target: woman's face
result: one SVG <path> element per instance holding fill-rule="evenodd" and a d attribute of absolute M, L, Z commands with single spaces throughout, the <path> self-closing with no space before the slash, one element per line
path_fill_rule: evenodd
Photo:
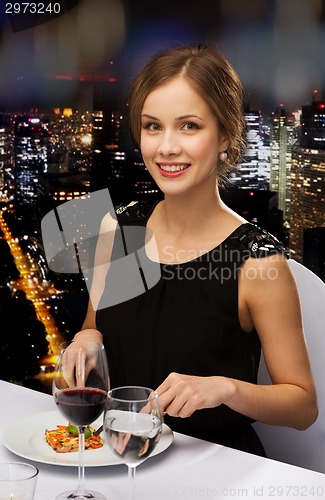
<path fill-rule="evenodd" d="M 205 186 L 216 188 L 217 164 L 219 153 L 227 148 L 227 142 L 220 132 L 215 115 L 206 102 L 183 77 L 177 77 L 151 92 L 145 100 L 141 117 L 142 121 L 140 147 L 144 162 L 148 170 L 162 191 L 166 194 L 180 194 L 193 188 L 199 188 Z"/>

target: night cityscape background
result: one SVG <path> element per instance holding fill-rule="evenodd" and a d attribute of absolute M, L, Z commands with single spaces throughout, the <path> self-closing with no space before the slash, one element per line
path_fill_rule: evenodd
<path fill-rule="evenodd" d="M 242 216 L 271 232 L 285 243 L 292 257 L 325 280 L 325 61 L 325 0 L 203 0 L 191 10 L 188 2 L 167 0 L 157 7 L 147 0 L 138 2 L 115 0 L 62 0 L 58 2 L 46 2 L 47 12 L 35 14 L 10 11 L 3 1 L 0 14 L 0 315 L 1 321 L 0 360 L 0 378 L 48 392 L 58 343 L 72 337 L 80 328 L 86 311 L 88 292 L 82 275 L 56 274 L 49 270 L 45 258 L 41 230 L 41 219 L 51 210 L 61 204 L 107 187 L 115 204 L 137 200 L 161 198 L 161 193 L 148 174 L 128 129 L 128 89 L 134 76 L 152 54 L 165 48 L 191 42 L 216 44 L 230 61 L 242 80 L 246 94 L 245 115 L 248 126 L 247 140 L 248 146 L 243 160 L 220 191 L 224 201 Z"/>

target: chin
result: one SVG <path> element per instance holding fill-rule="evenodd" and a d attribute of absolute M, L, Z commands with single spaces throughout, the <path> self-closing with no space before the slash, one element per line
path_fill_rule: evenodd
<path fill-rule="evenodd" d="M 160 189 L 165 196 L 182 196 L 187 193 L 189 193 L 189 189 L 185 189 L 180 187 L 174 186 L 168 186 L 160 184 L 157 183 Z"/>

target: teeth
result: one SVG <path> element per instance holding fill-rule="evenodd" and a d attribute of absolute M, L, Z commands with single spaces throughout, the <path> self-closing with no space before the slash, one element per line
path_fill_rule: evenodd
<path fill-rule="evenodd" d="M 189 166 L 188 164 L 180 165 L 171 165 L 159 164 L 159 167 L 163 170 L 167 172 L 176 172 L 181 171 L 185 169 Z"/>

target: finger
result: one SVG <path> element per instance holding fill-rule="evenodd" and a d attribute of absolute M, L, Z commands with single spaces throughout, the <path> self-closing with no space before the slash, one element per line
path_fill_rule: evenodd
<path fill-rule="evenodd" d="M 160 412 L 160 408 L 159 397 L 157 401 L 157 395 L 156 391 L 152 390 L 150 390 L 150 392 L 147 397 L 146 403 L 143 405 L 139 411 L 139 413 L 153 414 L 157 414 L 157 412 Z"/>
<path fill-rule="evenodd" d="M 170 374 L 155 391 L 157 392 L 159 399 L 159 404 L 162 415 L 164 415 L 167 413 L 166 410 L 167 406 L 172 402 L 176 395 L 174 391 Z"/>
<path fill-rule="evenodd" d="M 97 360 L 93 358 L 89 359 L 87 357 L 85 364 L 85 381 L 87 381 L 89 374 L 95 370 L 97 365 Z"/>
<path fill-rule="evenodd" d="M 88 343 L 86 342 L 81 346 L 85 353 L 86 358 L 85 363 L 85 383 L 87 379 L 89 374 L 95 369 L 96 369 L 98 360 L 98 344 L 92 341 L 88 341 Z"/>
<path fill-rule="evenodd" d="M 77 351 L 76 362 L 76 383 L 77 387 L 85 387 L 86 375 L 86 355 L 85 351 L 81 348 L 80 347 Z"/>
<path fill-rule="evenodd" d="M 171 387 L 171 383 L 168 376 L 156 390 L 157 393 L 159 397 L 169 390 Z"/>
<path fill-rule="evenodd" d="M 178 415 L 180 418 L 189 418 L 195 411 L 195 410 L 192 405 L 188 402 L 186 402 L 179 412 Z"/>
<path fill-rule="evenodd" d="M 159 405 L 161 414 L 166 414 L 169 406 L 173 401 L 174 400 L 176 395 L 173 390 L 172 388 L 171 388 L 160 396 L 159 397 Z"/>
<path fill-rule="evenodd" d="M 165 409 L 168 415 L 175 417 L 181 416 L 180 415 L 180 413 L 185 405 L 186 405 L 187 401 L 185 394 L 178 394 Z"/>
<path fill-rule="evenodd" d="M 74 387 L 75 385 L 75 353 L 72 349 L 63 353 L 62 370 L 63 376 L 67 383 L 69 387 Z"/>

